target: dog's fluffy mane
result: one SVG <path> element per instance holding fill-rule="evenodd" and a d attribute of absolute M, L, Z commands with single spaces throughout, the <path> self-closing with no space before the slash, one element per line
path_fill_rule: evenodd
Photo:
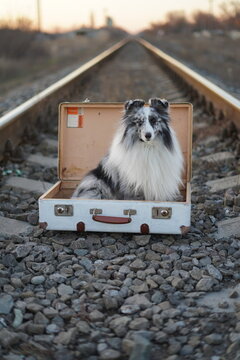
<path fill-rule="evenodd" d="M 130 100 L 125 103 L 125 110 L 119 127 L 114 137 L 109 153 L 102 159 L 97 168 L 89 172 L 83 179 L 73 194 L 73 197 L 105 199 L 134 199 L 166 201 L 174 200 L 179 193 L 179 186 L 181 183 L 181 174 L 183 166 L 183 158 L 181 150 L 175 134 L 169 124 L 170 120 L 168 110 L 168 103 L 165 99 L 149 99 L 149 107 L 144 107 L 144 100 Z"/>

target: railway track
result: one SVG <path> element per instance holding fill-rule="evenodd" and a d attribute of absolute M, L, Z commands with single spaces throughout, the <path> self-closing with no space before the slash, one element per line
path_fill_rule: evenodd
<path fill-rule="evenodd" d="M 86 358 L 91 360 L 130 359 L 237 359 L 240 339 L 240 311 L 239 264 L 240 255 L 239 222 L 240 217 L 239 172 L 239 102 L 187 69 L 144 41 L 140 40 L 119 43 L 64 79 L 0 119 L 1 168 L 0 219 L 0 245 L 1 249 L 0 274 L 0 358 L 25 360 L 52 359 L 77 359 Z M 56 167 L 57 149 L 57 104 L 61 101 L 124 101 L 130 98 L 149 98 L 154 96 L 165 97 L 171 102 L 191 101 L 194 105 L 192 204 L 192 227 L 190 232 L 182 238 L 178 236 L 111 234 L 85 234 L 45 231 L 37 227 L 38 217 L 37 200 L 40 194 L 57 181 Z"/>

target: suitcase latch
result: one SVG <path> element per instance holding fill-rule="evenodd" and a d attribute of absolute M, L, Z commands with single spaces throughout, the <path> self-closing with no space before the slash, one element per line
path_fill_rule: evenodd
<path fill-rule="evenodd" d="M 89 210 L 90 214 L 94 215 L 98 215 L 102 214 L 102 209 L 93 208 L 95 209 L 91 209 Z"/>
<path fill-rule="evenodd" d="M 170 219 L 172 215 L 172 208 L 166 207 L 153 207 L 152 210 L 152 218 L 155 219 Z"/>
<path fill-rule="evenodd" d="M 136 215 L 137 211 L 134 209 L 125 209 L 124 211 L 123 209 L 123 214 L 126 215 L 130 216 L 135 215 Z"/>
<path fill-rule="evenodd" d="M 73 216 L 73 205 L 55 205 L 54 208 L 54 212 L 56 216 Z"/>

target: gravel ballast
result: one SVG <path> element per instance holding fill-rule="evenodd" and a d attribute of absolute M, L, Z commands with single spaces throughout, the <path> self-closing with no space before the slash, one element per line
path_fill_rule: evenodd
<path fill-rule="evenodd" d="M 226 359 L 237 360 L 240 343 L 240 299 L 239 280 L 240 236 L 232 234 L 218 239 L 218 222 L 239 216 L 238 190 L 233 189 L 232 202 L 225 204 L 225 191 L 211 192 L 205 182 L 238 174 L 239 156 L 237 152 L 238 134 L 232 127 L 224 125 L 225 131 L 218 131 L 212 118 L 200 108 L 194 119 L 196 123 L 208 122 L 208 131 L 214 130 L 215 137 L 206 146 L 206 136 L 204 127 L 194 133 L 192 193 L 192 226 L 189 233 L 183 236 L 163 235 L 148 235 L 112 233 L 80 233 L 59 231 L 46 231 L 31 223 L 38 212 L 37 201 L 39 194 L 5 186 L 6 179 L 20 171 L 23 177 L 55 183 L 57 179 L 56 169 L 25 162 L 14 162 L 11 158 L 2 164 L 0 216 L 28 222 L 33 227 L 29 233 L 12 235 L 0 233 L 0 358 L 4 360 L 71 360 L 75 359 L 102 360 L 114 359 L 149 360 L 208 359 L 215 360 Z M 99 72 L 97 81 L 92 80 L 83 91 L 84 95 L 95 101 L 105 99 L 124 101 L 123 99 L 154 96 L 165 97 L 153 79 L 158 65 L 152 64 L 147 54 L 137 45 L 131 44 L 122 52 L 119 59 L 114 58 L 112 62 L 103 66 Z M 43 145 L 46 135 L 40 135 L 40 145 L 22 143 L 22 149 L 26 159 L 31 152 L 40 152 L 56 158 L 56 152 Z M 132 74 L 132 83 L 119 94 L 115 85 L 105 79 L 108 70 L 113 74 L 121 73 L 127 78 Z M 228 149 L 234 155 L 234 159 L 229 158 L 222 162 L 207 162 L 201 157 Z M 141 77 L 142 68 L 152 68 Z M 104 91 L 99 94 L 98 89 L 105 81 Z M 142 67 L 136 68 L 136 54 Z M 141 79 L 140 90 L 136 92 L 136 85 Z M 54 131 L 49 135 L 54 139 Z"/>

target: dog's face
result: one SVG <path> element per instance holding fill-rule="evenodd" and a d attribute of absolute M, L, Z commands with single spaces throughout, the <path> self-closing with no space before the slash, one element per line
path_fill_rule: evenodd
<path fill-rule="evenodd" d="M 171 135 L 168 124 L 169 120 L 168 109 L 168 102 L 163 99 L 154 98 L 149 100 L 149 107 L 144 107 L 145 102 L 142 100 L 130 100 L 125 103 L 125 112 L 124 119 L 126 126 L 126 132 L 127 132 L 136 138 L 136 135 L 139 140 L 150 144 L 157 138 L 162 139 L 164 143 L 167 147 L 171 148 Z"/>

